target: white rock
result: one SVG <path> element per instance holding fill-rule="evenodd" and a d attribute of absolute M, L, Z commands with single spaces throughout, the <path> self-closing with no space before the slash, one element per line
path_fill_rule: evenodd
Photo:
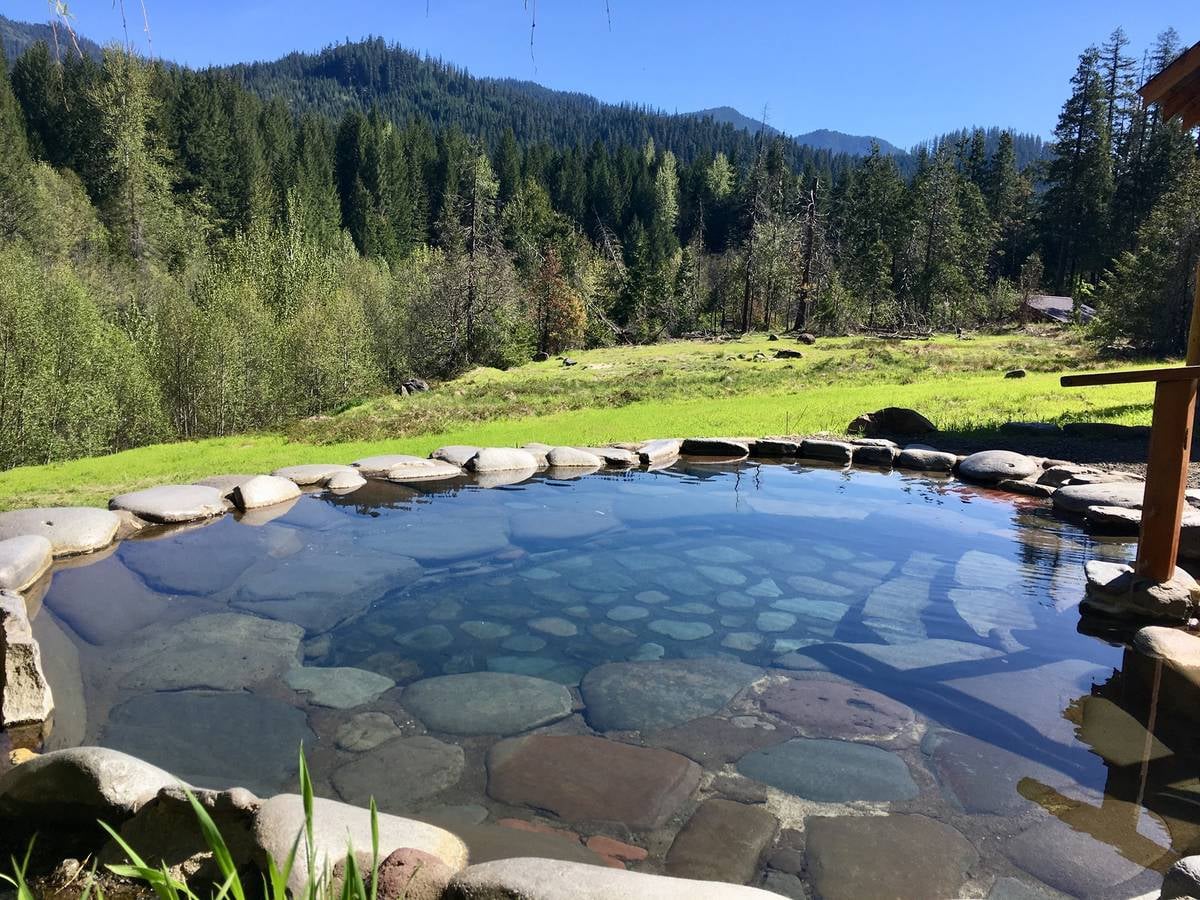
<path fill-rule="evenodd" d="M 325 486 L 334 475 L 341 474 L 350 474 L 361 478 L 357 470 L 350 466 L 335 464 L 306 464 L 279 468 L 270 473 L 278 477 L 287 478 L 302 487 L 321 485 Z"/>
<path fill-rule="evenodd" d="M 549 467 L 575 468 L 574 467 L 597 469 L 604 465 L 604 460 L 590 452 L 572 447 L 560 446 L 551 448 L 547 453 L 546 458 Z"/>
<path fill-rule="evenodd" d="M 4 664 L 0 676 L 0 728 L 43 723 L 48 719 L 53 709 L 52 692 L 42 669 L 39 645 L 33 637 L 23 598 L 17 594 L 0 590 L 0 660 Z"/>
<path fill-rule="evenodd" d="M 301 493 L 299 486 L 289 479 L 268 475 L 257 475 L 235 486 L 229 494 L 232 501 L 240 511 L 252 510 L 284 503 L 298 498 Z"/>
<path fill-rule="evenodd" d="M 538 460 L 533 454 L 525 450 L 513 448 L 482 448 L 468 463 L 466 468 L 478 473 L 500 472 L 518 470 L 536 469 L 538 465 Z"/>
<path fill-rule="evenodd" d="M 53 559 L 53 546 L 47 538 L 41 535 L 31 534 L 0 540 L 0 590 L 21 591 L 26 589 L 41 577 L 49 569 Z"/>
<path fill-rule="evenodd" d="M 325 483 L 325 487 L 333 493 L 342 494 L 350 493 L 366 485 L 366 479 L 355 471 L 339 471 L 331 475 Z"/>
<path fill-rule="evenodd" d="M 107 547 L 114 541 L 122 520 L 115 512 L 88 507 L 26 508 L 0 514 L 0 540 L 27 535 L 40 535 L 49 540 L 55 557 L 89 553 Z"/>
<path fill-rule="evenodd" d="M 643 465 L 656 465 L 673 459 L 679 455 L 682 445 L 682 439 L 656 439 L 648 441 L 642 445 L 638 452 L 639 459 Z"/>
<path fill-rule="evenodd" d="M 163 485 L 116 496 L 110 500 L 109 507 L 113 510 L 126 510 L 144 519 L 155 522 L 164 523 L 188 522 L 210 518 L 223 514 L 226 510 L 224 498 L 218 489 L 201 485 Z"/>

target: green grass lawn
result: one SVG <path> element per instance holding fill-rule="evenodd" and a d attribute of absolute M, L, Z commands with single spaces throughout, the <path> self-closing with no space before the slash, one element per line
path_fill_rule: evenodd
<path fill-rule="evenodd" d="M 1008 420 L 1089 421 L 1149 424 L 1153 387 L 1146 384 L 1063 390 L 1057 376 L 1067 370 L 1106 368 L 1087 344 L 1068 332 L 977 337 L 971 340 L 891 341 L 872 338 L 826 339 L 803 349 L 803 360 L 775 360 L 774 350 L 798 345 L 757 336 L 721 344 L 692 341 L 571 353 L 579 365 L 565 369 L 557 360 L 503 371 L 478 369 L 419 396 L 375 398 L 338 413 L 297 422 L 284 433 L 257 434 L 151 446 L 105 456 L 0 472 L 0 508 L 69 504 L 103 505 L 115 493 L 161 483 L 185 482 L 213 474 L 268 471 L 283 465 L 310 462 L 349 462 L 361 456 L 386 452 L 425 454 L 445 443 L 516 445 L 529 441 L 581 445 L 669 436 L 840 433 L 857 414 L 890 405 L 910 406 L 924 413 L 946 432 L 971 433 L 981 440 Z M 1004 371 L 1019 367 L 1029 371 L 1025 379 L 1004 379 Z"/>

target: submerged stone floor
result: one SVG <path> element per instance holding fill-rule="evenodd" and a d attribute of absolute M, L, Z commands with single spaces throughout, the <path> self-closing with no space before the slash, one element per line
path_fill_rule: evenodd
<path fill-rule="evenodd" d="M 302 742 L 320 796 L 429 822 L 461 836 L 474 863 L 527 855 L 761 887 L 788 897 L 1131 897 L 1155 889 L 1167 864 L 1200 846 L 1200 819 L 1179 797 L 1200 798 L 1194 735 L 1172 740 L 1147 733 L 1139 684 L 1117 649 L 1076 632 L 1084 555 L 1126 559 L 1128 543 L 1098 541 L 1053 514 L 1046 504 L 942 479 L 869 473 L 849 482 L 838 469 L 689 462 L 666 472 L 546 479 L 501 492 L 370 482 L 353 495 L 303 495 L 280 517 L 247 527 L 227 520 L 122 545 L 76 569 L 59 565 L 48 588 L 27 593 L 59 710 L 47 749 L 94 743 L 128 752 L 200 787 L 225 788 L 235 781 L 264 798 L 296 790 L 296 750 Z M 1131 777 L 1146 796 L 1131 801 Z"/>

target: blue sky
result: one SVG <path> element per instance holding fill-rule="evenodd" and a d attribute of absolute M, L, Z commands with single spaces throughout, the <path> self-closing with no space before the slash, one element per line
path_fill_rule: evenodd
<path fill-rule="evenodd" d="M 192 65 L 275 58 L 293 49 L 316 50 L 329 43 L 373 34 L 462 65 L 475 74 L 530 79 L 553 88 L 590 93 L 608 101 L 634 101 L 677 112 L 727 104 L 757 118 L 766 109 L 770 123 L 792 134 L 823 127 L 858 134 L 875 134 L 903 147 L 957 126 L 997 124 L 1044 135 L 1051 132 L 1079 51 L 1123 24 L 1139 51 L 1167 26 L 1175 26 L 1188 44 L 1200 39 L 1198 0 L 1048 0 L 993 3 L 898 0 L 843 3 L 769 0 L 608 0 L 611 30 L 604 0 L 528 0 L 536 9 L 536 35 L 531 59 L 529 10 L 523 0 L 146 0 L 154 54 Z M 67 0 L 80 31 L 101 42 L 121 37 L 121 17 L 113 0 Z M 14 19 L 46 20 L 46 0 L 2 0 L 0 11 Z M 131 33 L 144 48 L 139 0 L 124 0 Z"/>

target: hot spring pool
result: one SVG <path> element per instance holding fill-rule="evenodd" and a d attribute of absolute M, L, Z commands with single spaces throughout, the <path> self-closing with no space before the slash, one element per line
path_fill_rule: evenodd
<path fill-rule="evenodd" d="M 1079 632 L 1085 558 L 1129 559 L 1131 544 L 1098 541 L 1039 502 L 923 476 L 754 462 L 726 466 L 685 460 L 672 467 L 483 489 L 463 480 L 413 487 L 375 481 L 347 497 L 309 493 L 278 518 L 238 522 L 232 517 L 121 544 L 108 554 L 60 563 L 32 621 L 58 705 L 50 748 L 92 742 L 127 751 L 200 786 L 244 785 L 262 796 L 296 788 L 297 750 L 302 742 L 321 795 L 435 821 L 464 835 L 476 860 L 513 855 L 546 855 L 731 880 L 839 897 L 829 878 L 864 857 L 935 892 L 960 883 L 963 896 L 1034 897 L 1044 884 L 1078 896 L 1132 896 L 1158 885 L 1152 866 L 1200 841 L 1195 725 L 1144 700 L 1119 642 Z M 1155 738 L 1142 726 L 1156 715 Z"/>

